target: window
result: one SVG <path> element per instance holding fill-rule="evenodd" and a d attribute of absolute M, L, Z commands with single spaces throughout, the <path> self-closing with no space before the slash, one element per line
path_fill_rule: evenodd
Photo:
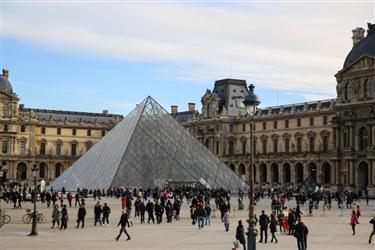
<path fill-rule="evenodd" d="M 61 156 L 61 152 L 62 144 L 61 142 L 57 142 L 56 145 L 56 149 L 55 147 L 56 151 L 56 155 L 58 156 Z"/>
<path fill-rule="evenodd" d="M 57 135 L 61 135 L 61 128 L 57 128 Z"/>
<path fill-rule="evenodd" d="M 228 153 L 229 155 L 233 155 L 234 153 L 234 142 L 233 141 L 229 141 L 228 146 Z"/>
<path fill-rule="evenodd" d="M 263 130 L 266 130 L 266 122 L 263 122 L 262 127 L 263 125 Z"/>
<path fill-rule="evenodd" d="M 300 153 L 302 152 L 302 138 L 301 137 L 297 137 L 297 152 Z"/>
<path fill-rule="evenodd" d="M 87 131 L 87 136 L 91 136 L 91 130 L 89 128 Z"/>
<path fill-rule="evenodd" d="M 72 156 L 76 156 L 77 143 L 76 145 L 76 143 L 72 143 L 71 146 L 71 154 Z"/>
<path fill-rule="evenodd" d="M 19 144 L 20 148 L 20 154 L 23 155 L 25 154 L 26 149 L 26 145 L 25 140 L 21 140 Z"/>
<path fill-rule="evenodd" d="M 348 146 L 347 134 L 345 131 L 343 135 L 343 138 L 344 142 L 343 140 L 344 148 L 347 148 Z"/>
<path fill-rule="evenodd" d="M 288 153 L 289 153 L 289 147 L 290 143 L 289 138 L 285 138 L 285 152 Z"/>
<path fill-rule="evenodd" d="M 285 120 L 285 128 L 289 128 L 289 120 Z"/>
<path fill-rule="evenodd" d="M 22 125 L 20 130 L 23 134 L 25 131 L 25 127 L 26 126 Z"/>
<path fill-rule="evenodd" d="M 273 151 L 274 153 L 278 153 L 278 139 L 274 138 L 276 139 L 273 139 Z"/>
<path fill-rule="evenodd" d="M 274 121 L 273 124 L 273 128 L 276 129 L 277 129 L 277 121 Z"/>
<path fill-rule="evenodd" d="M 327 135 L 323 135 L 322 140 L 322 146 L 323 148 L 322 147 L 323 152 L 328 152 L 328 137 Z"/>
<path fill-rule="evenodd" d="M 312 136 L 310 137 L 309 138 L 309 148 L 310 150 L 308 151 L 313 152 L 315 151 L 315 144 L 314 146 L 315 142 L 315 138 Z"/>
<path fill-rule="evenodd" d="M 242 144 L 242 154 L 245 155 L 246 153 L 246 141 L 243 141 Z"/>
<path fill-rule="evenodd" d="M 363 127 L 359 129 L 358 136 L 358 140 L 359 150 L 366 150 L 368 146 L 368 132 L 366 128 L 364 127 Z"/>
<path fill-rule="evenodd" d="M 297 118 L 297 127 L 301 127 L 301 118 Z"/>
<path fill-rule="evenodd" d="M 267 141 L 265 138 L 262 142 L 262 150 L 263 154 L 266 154 L 267 152 Z"/>
<path fill-rule="evenodd" d="M 229 127 L 229 132 L 232 133 L 233 131 L 233 124 L 230 124 Z"/>
<path fill-rule="evenodd" d="M 242 130 L 243 132 L 246 131 L 246 124 L 244 124 L 246 123 L 242 124 Z"/>
<path fill-rule="evenodd" d="M 45 134 L 46 132 L 46 131 L 45 127 L 42 127 L 41 130 L 41 134 Z"/>
<path fill-rule="evenodd" d="M 93 144 L 90 140 L 89 142 L 86 143 L 86 151 L 88 151 L 92 148 Z"/>
<path fill-rule="evenodd" d="M 310 117 L 309 121 L 310 119 L 310 126 L 314 126 L 314 117 Z"/>
<path fill-rule="evenodd" d="M 3 140 L 2 143 L 2 152 L 3 154 L 7 154 L 8 152 L 8 141 L 7 140 Z"/>
<path fill-rule="evenodd" d="M 323 117 L 323 125 L 327 125 L 328 123 L 328 118 L 325 114 Z"/>
<path fill-rule="evenodd" d="M 6 123 L 4 126 L 4 132 L 8 132 L 8 125 Z"/>
<path fill-rule="evenodd" d="M 216 143 L 216 154 L 219 154 L 219 141 L 216 141 L 215 145 Z"/>
<path fill-rule="evenodd" d="M 104 130 L 102 130 L 101 134 L 103 138 L 106 134 L 106 131 Z"/>
<path fill-rule="evenodd" d="M 345 100 L 349 100 L 351 98 L 352 94 L 352 86 L 351 82 L 347 82 L 345 85 L 344 94 Z"/>
<path fill-rule="evenodd" d="M 40 155 L 45 155 L 46 149 L 46 142 L 41 142 L 40 145 Z"/>
<path fill-rule="evenodd" d="M 74 127 L 72 130 L 72 135 L 74 135 L 75 137 L 76 133 L 76 129 Z"/>
<path fill-rule="evenodd" d="M 45 178 L 46 167 L 45 163 L 41 163 L 39 167 L 39 177 L 41 178 Z"/>
<path fill-rule="evenodd" d="M 366 81 L 365 79 L 364 86 L 364 97 L 366 98 L 371 97 L 371 84 L 369 79 L 367 79 Z"/>

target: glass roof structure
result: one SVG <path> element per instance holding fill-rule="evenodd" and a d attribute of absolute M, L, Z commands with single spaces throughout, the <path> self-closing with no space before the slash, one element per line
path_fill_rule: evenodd
<path fill-rule="evenodd" d="M 194 183 L 209 188 L 223 188 L 235 191 L 239 188 L 244 189 L 248 185 L 193 136 L 172 117 L 150 95 L 133 110 L 104 137 L 70 167 L 50 185 L 55 190 L 60 190 L 64 187 L 67 191 L 74 191 L 78 188 L 96 189 L 101 188 L 126 188 L 141 187 L 145 188 L 162 187 L 169 183 Z"/>

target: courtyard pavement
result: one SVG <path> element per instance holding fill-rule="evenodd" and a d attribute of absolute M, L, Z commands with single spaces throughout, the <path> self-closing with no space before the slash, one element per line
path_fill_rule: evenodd
<path fill-rule="evenodd" d="M 232 208 L 236 208 L 231 214 L 231 223 L 229 232 L 225 232 L 218 212 L 212 217 L 211 226 L 198 231 L 197 226 L 193 226 L 189 217 L 188 204 L 184 203 L 181 211 L 182 215 L 180 221 L 173 221 L 173 223 L 166 223 L 164 218 L 163 224 L 140 224 L 139 218 L 133 218 L 134 227 L 127 229 L 133 239 L 127 242 L 124 234 L 117 243 L 114 239 L 120 230 L 117 226 L 121 212 L 121 200 L 102 198 L 101 203 L 107 202 L 112 209 L 109 226 L 93 226 L 93 210 L 94 202 L 93 198 L 86 199 L 87 207 L 86 225 L 84 229 L 75 229 L 75 223 L 78 208 L 68 208 L 69 221 L 67 230 L 51 229 L 51 208 L 47 209 L 45 204 L 38 204 L 38 211 L 42 212 L 47 218 L 47 223 L 38 224 L 38 236 L 32 237 L 25 236 L 31 231 L 31 224 L 22 224 L 22 217 L 25 213 L 25 208 L 33 208 L 31 203 L 24 204 L 22 209 L 13 209 L 11 204 L 7 204 L 2 201 L 1 205 L 12 218 L 11 223 L 3 226 L 0 230 L 0 250 L 21 249 L 51 249 L 55 250 L 96 249 L 152 249 L 156 250 L 179 249 L 217 249 L 230 250 L 233 246 L 238 219 L 246 220 L 248 211 L 237 211 L 237 203 L 236 198 L 232 198 Z M 308 249 L 328 250 L 333 249 L 353 250 L 366 249 L 375 249 L 375 236 L 372 245 L 368 244 L 368 237 L 373 227 L 369 224 L 370 217 L 375 215 L 375 201 L 371 201 L 369 208 L 364 203 L 360 203 L 362 210 L 362 216 L 357 227 L 357 234 L 353 237 L 349 223 L 351 210 L 347 209 L 343 211 L 337 209 L 335 202 L 333 211 L 314 210 L 314 217 L 303 216 L 303 220 L 309 229 L 308 244 Z M 257 249 L 274 249 L 281 250 L 297 249 L 294 236 L 281 235 L 277 231 L 278 244 L 270 243 L 257 243 Z M 270 200 L 266 199 L 258 203 L 257 214 L 263 209 L 270 214 Z M 295 200 L 289 202 L 288 207 L 295 207 Z M 306 208 L 302 207 L 302 212 L 306 213 Z M 247 222 L 244 227 L 247 228 Z"/>

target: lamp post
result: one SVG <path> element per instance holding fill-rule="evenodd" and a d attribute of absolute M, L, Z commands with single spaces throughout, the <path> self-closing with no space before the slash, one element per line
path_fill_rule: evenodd
<path fill-rule="evenodd" d="M 38 169 L 36 165 L 34 165 L 32 169 L 32 174 L 34 182 L 34 190 L 33 201 L 34 209 L 32 219 L 32 229 L 29 235 L 27 236 L 36 236 L 38 235 L 37 231 L 36 210 L 36 205 L 37 189 L 36 185 L 37 183 L 36 179 L 37 177 L 37 173 Z"/>
<path fill-rule="evenodd" d="M 261 103 L 257 95 L 255 95 L 254 90 L 255 86 L 252 84 L 249 85 L 249 90 L 248 94 L 243 102 L 246 109 L 246 112 L 250 119 L 250 160 L 249 183 L 250 188 L 249 195 L 249 217 L 248 222 L 249 224 L 247 236 L 247 242 L 248 250 L 256 250 L 256 241 L 257 231 L 255 227 L 256 223 L 254 211 L 254 191 L 253 168 L 253 136 L 254 116 L 257 106 Z"/>

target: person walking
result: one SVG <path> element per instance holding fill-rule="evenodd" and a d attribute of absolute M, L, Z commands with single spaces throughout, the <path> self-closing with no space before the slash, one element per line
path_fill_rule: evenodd
<path fill-rule="evenodd" d="M 277 228 L 278 221 L 277 221 L 274 213 L 272 213 L 270 219 L 270 226 L 269 224 L 271 235 L 272 233 L 271 243 L 272 243 L 274 239 L 276 244 L 278 241 L 275 235 Z"/>
<path fill-rule="evenodd" d="M 296 237 L 297 241 L 298 250 L 306 250 L 307 248 L 307 240 L 308 230 L 307 226 L 303 223 L 302 219 L 299 219 L 297 224 L 294 229 L 294 236 Z"/>
<path fill-rule="evenodd" d="M 148 214 L 148 222 L 149 224 L 151 219 L 154 225 L 155 224 L 154 213 L 154 204 L 149 200 L 146 206 L 146 210 Z"/>
<path fill-rule="evenodd" d="M 243 245 L 243 249 L 246 250 L 246 242 L 244 228 L 242 221 L 243 220 L 239 220 L 238 223 L 238 225 L 236 229 L 236 239 L 237 239 L 239 243 Z"/>
<path fill-rule="evenodd" d="M 128 216 L 126 212 L 127 211 L 122 211 L 122 216 L 121 214 L 120 220 L 117 226 L 117 227 L 121 225 L 121 228 L 118 235 L 115 239 L 117 241 L 118 241 L 122 233 L 124 232 L 127 236 L 128 237 L 127 240 L 130 240 L 131 238 L 129 234 L 126 229 L 126 225 L 129 224 L 128 220 Z"/>
<path fill-rule="evenodd" d="M 358 224 L 358 218 L 356 212 L 357 211 L 352 211 L 351 219 L 350 223 L 352 228 L 353 233 L 352 235 L 354 236 L 356 232 L 355 231 L 356 224 Z"/>
<path fill-rule="evenodd" d="M 73 196 L 72 195 L 69 191 L 67 194 L 67 198 L 69 205 L 70 208 L 72 205 Z"/>
<path fill-rule="evenodd" d="M 96 226 L 97 222 L 101 224 L 99 225 L 102 225 L 101 218 L 102 208 L 100 204 L 100 202 L 97 202 L 94 208 L 94 216 L 95 220 L 94 222 L 94 226 Z"/>
<path fill-rule="evenodd" d="M 63 204 L 61 211 L 61 223 L 60 230 L 63 229 L 67 229 L 68 215 L 68 213 L 67 208 L 65 204 Z"/>
<path fill-rule="evenodd" d="M 53 229 L 55 225 L 56 223 L 59 229 L 60 223 L 60 211 L 58 206 L 57 204 L 53 207 L 52 216 L 52 224 L 51 228 Z"/>
<path fill-rule="evenodd" d="M 266 215 L 264 210 L 262 210 L 261 213 L 262 213 L 260 217 L 259 216 L 260 232 L 260 241 L 258 242 L 262 243 L 263 241 L 263 236 L 264 234 L 265 243 L 267 243 L 268 225 L 270 221 L 268 216 Z"/>
<path fill-rule="evenodd" d="M 197 217 L 198 229 L 202 229 L 204 228 L 205 220 L 205 219 L 207 216 L 205 209 L 204 209 L 202 204 L 199 204 L 197 209 L 196 212 Z"/>
<path fill-rule="evenodd" d="M 374 215 L 373 219 L 372 219 L 368 222 L 373 225 L 373 229 L 371 233 L 370 232 L 369 240 L 369 244 L 371 244 L 372 240 L 372 238 L 375 234 L 375 217 Z"/>
<path fill-rule="evenodd" d="M 358 205 L 357 204 L 356 213 L 358 221 L 358 224 L 360 224 L 359 221 L 359 217 L 360 219 L 361 213 L 360 206 Z"/>
<path fill-rule="evenodd" d="M 211 226 L 211 208 L 209 203 L 206 203 L 205 209 L 206 213 L 206 220 L 205 225 Z"/>
<path fill-rule="evenodd" d="M 140 216 L 141 224 L 144 223 L 145 223 L 145 215 L 146 207 L 143 201 L 139 204 L 139 208 Z"/>
<path fill-rule="evenodd" d="M 107 203 L 104 203 L 102 211 L 103 216 L 102 218 L 102 222 L 104 225 L 106 221 L 107 225 L 109 225 L 109 216 L 111 212 L 111 210 L 109 206 L 108 207 Z"/>
<path fill-rule="evenodd" d="M 81 204 L 78 210 L 77 220 L 77 224 L 76 228 L 79 228 L 80 222 L 81 224 L 81 228 L 84 228 L 85 217 L 86 215 L 86 210 L 83 204 Z"/>
<path fill-rule="evenodd" d="M 230 210 L 226 209 L 223 215 L 223 220 L 225 228 L 226 233 L 227 232 L 229 231 L 230 221 L 230 216 L 229 211 Z"/>
<path fill-rule="evenodd" d="M 78 191 L 75 195 L 75 206 L 76 208 L 78 203 L 79 208 L 81 204 L 80 203 L 80 195 Z"/>

